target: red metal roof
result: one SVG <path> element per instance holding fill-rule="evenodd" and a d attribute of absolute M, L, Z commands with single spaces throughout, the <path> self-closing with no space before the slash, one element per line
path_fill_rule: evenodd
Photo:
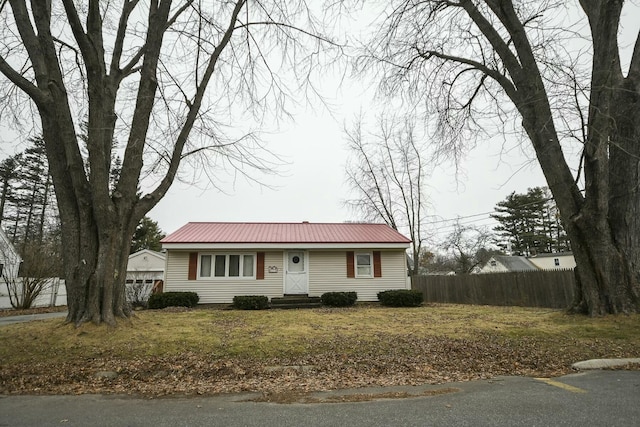
<path fill-rule="evenodd" d="M 409 239 L 385 224 L 357 223 L 243 223 L 217 222 L 190 222 L 164 238 L 161 243 L 297 243 L 410 243 Z"/>

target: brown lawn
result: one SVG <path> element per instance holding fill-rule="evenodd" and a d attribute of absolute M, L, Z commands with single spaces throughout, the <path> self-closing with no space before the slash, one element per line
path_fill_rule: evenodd
<path fill-rule="evenodd" d="M 568 373 L 572 363 L 580 360 L 609 357 L 640 357 L 640 315 L 592 318 L 568 315 L 561 311 L 548 309 L 453 305 L 437 305 L 403 309 L 368 306 L 334 309 L 246 311 L 194 310 L 184 312 L 144 311 L 115 328 L 86 324 L 78 329 L 58 319 L 0 327 L 0 394 L 99 393 L 123 393 L 151 396 L 257 391 L 272 395 L 379 385 L 437 384 L 509 375 L 548 377 Z"/>

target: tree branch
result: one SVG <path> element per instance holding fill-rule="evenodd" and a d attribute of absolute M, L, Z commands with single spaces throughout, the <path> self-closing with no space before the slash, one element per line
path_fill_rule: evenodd
<path fill-rule="evenodd" d="M 518 95 L 517 90 L 511 81 L 504 75 L 495 70 L 490 68 L 484 64 L 474 60 L 462 57 L 446 54 L 432 50 L 421 52 L 416 48 L 418 51 L 418 55 L 425 59 L 429 60 L 432 56 L 438 58 L 448 61 L 452 61 L 461 64 L 468 65 L 476 69 L 490 77 L 500 85 L 511 99 L 517 99 Z"/>
<path fill-rule="evenodd" d="M 231 15 L 228 26 L 220 42 L 211 55 L 205 72 L 200 83 L 197 88 L 193 103 L 189 108 L 184 124 L 177 138 L 169 163 L 169 168 L 162 180 L 155 189 L 141 199 L 136 206 L 136 213 L 144 215 L 147 212 L 165 195 L 175 178 L 182 155 L 183 150 L 200 109 L 201 104 L 219 57 L 231 40 L 239 14 L 247 0 L 237 0 Z"/>
<path fill-rule="evenodd" d="M 117 80 L 121 74 L 120 66 L 120 62 L 122 55 L 126 33 L 129 16 L 138 4 L 139 0 L 125 0 L 123 5 L 117 30 L 110 67 L 110 73 L 113 78 Z"/>
<path fill-rule="evenodd" d="M 91 58 L 95 60 L 95 52 L 92 47 L 90 40 L 89 40 L 82 24 L 73 0 L 62 0 L 70 27 L 84 58 L 86 63 L 90 62 Z"/>
<path fill-rule="evenodd" d="M 45 64 L 45 59 L 38 40 L 38 36 L 32 26 L 29 14 L 24 0 L 10 0 L 14 18 L 22 41 L 26 49 L 34 69 L 36 80 L 41 88 L 46 87 L 47 80 L 47 68 Z"/>
<path fill-rule="evenodd" d="M 470 0 L 462 0 L 461 4 L 471 19 L 485 36 L 502 60 L 511 75 L 512 79 L 519 79 L 523 70 L 522 65 L 518 59 L 509 48 L 508 44 L 504 41 L 500 35 L 487 19 L 481 13 Z"/>
<path fill-rule="evenodd" d="M 26 93 L 36 104 L 41 105 L 45 103 L 49 100 L 48 96 L 32 83 L 11 67 L 4 58 L 0 56 L 0 72 L 4 75 L 20 89 Z"/>

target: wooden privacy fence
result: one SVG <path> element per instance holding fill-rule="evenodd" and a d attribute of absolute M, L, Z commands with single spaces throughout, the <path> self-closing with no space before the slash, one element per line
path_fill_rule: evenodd
<path fill-rule="evenodd" d="M 539 271 L 460 275 L 429 275 L 412 277 L 412 289 L 420 290 L 423 294 L 425 302 L 454 303 L 484 305 L 566 308 L 573 302 L 575 279 L 573 270 L 561 270 L 559 271 Z"/>

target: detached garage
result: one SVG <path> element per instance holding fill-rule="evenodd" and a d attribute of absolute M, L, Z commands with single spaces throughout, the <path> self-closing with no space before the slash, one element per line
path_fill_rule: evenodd
<path fill-rule="evenodd" d="M 271 298 L 292 295 L 318 296 L 331 291 L 357 291 L 359 301 L 377 301 L 377 292 L 390 289 L 409 289 L 405 253 L 411 241 L 385 224 L 345 223 L 244 223 L 196 222 L 187 224 L 161 241 L 166 252 L 165 291 L 190 291 L 199 293 L 200 303 L 231 303 L 235 295 L 265 295 Z"/>

